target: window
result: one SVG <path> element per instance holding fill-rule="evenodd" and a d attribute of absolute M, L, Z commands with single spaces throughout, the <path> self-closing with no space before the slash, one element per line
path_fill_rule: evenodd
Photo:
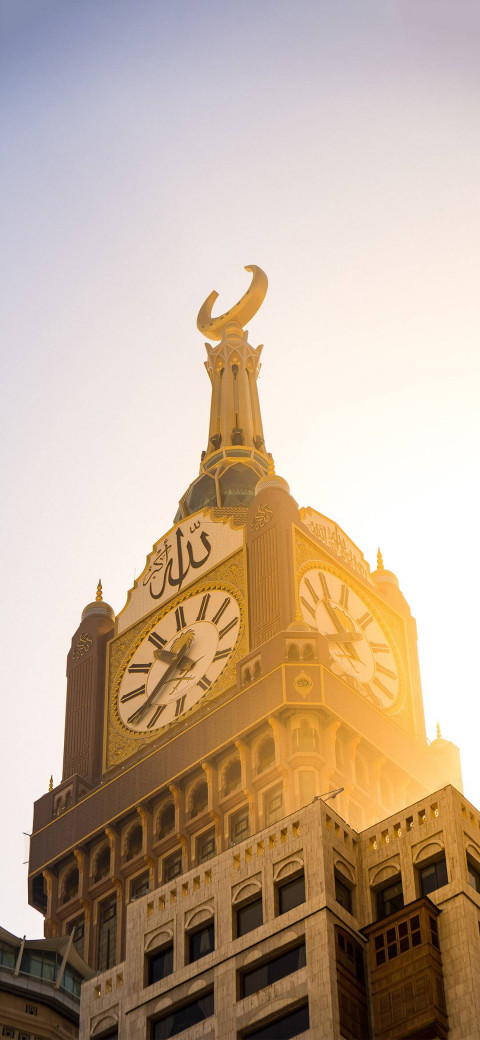
<path fill-rule="evenodd" d="M 240 973 L 240 998 L 249 996 L 304 967 L 306 963 L 305 940 L 289 949 L 270 956 L 259 965 Z"/>
<path fill-rule="evenodd" d="M 222 794 L 226 795 L 238 789 L 241 783 L 241 766 L 240 761 L 238 758 L 231 761 L 227 766 L 225 770 Z"/>
<path fill-rule="evenodd" d="M 142 850 L 143 840 L 143 833 L 141 824 L 136 824 L 131 829 L 128 834 L 127 838 L 125 856 L 126 860 L 129 860 L 140 854 Z"/>
<path fill-rule="evenodd" d="M 384 964 L 387 960 L 391 960 L 410 949 L 420 945 L 422 941 L 420 921 L 419 915 L 415 915 L 406 920 L 391 926 L 384 932 L 375 936 L 375 957 L 377 966 Z"/>
<path fill-rule="evenodd" d="M 281 785 L 271 789 L 264 794 L 264 818 L 265 826 L 269 826 L 283 818 L 283 793 Z"/>
<path fill-rule="evenodd" d="M 61 985 L 64 990 L 80 1000 L 80 990 L 82 982 L 83 981 L 80 975 L 67 965 L 64 972 Z"/>
<path fill-rule="evenodd" d="M 241 1033 L 241 1040 L 257 1040 L 290 1040 L 309 1029 L 309 1018 L 308 1001 L 293 1010 L 285 1013 L 280 1017 L 249 1030 Z"/>
<path fill-rule="evenodd" d="M 195 817 L 208 809 L 208 787 L 207 783 L 202 781 L 195 787 L 191 797 L 190 810 L 190 817 Z"/>
<path fill-rule="evenodd" d="M 212 918 L 211 920 L 197 928 L 187 933 L 187 962 L 191 963 L 209 954 L 215 949 L 214 930 L 214 922 Z"/>
<path fill-rule="evenodd" d="M 14 968 L 16 963 L 18 952 L 16 948 L 0 940 L 0 966 Z"/>
<path fill-rule="evenodd" d="M 426 896 L 431 892 L 442 887 L 448 883 L 448 878 L 445 855 L 443 855 L 435 861 L 423 867 L 420 867 L 418 871 L 421 895 Z"/>
<path fill-rule="evenodd" d="M 293 745 L 295 750 L 306 752 L 314 752 L 319 750 L 318 732 L 310 724 L 308 720 L 302 719 L 297 727 L 293 731 Z M 311 655 L 313 658 L 313 649 Z M 304 656 L 305 659 L 305 651 Z"/>
<path fill-rule="evenodd" d="M 147 985 L 151 985 L 169 975 L 173 972 L 173 943 L 170 943 L 148 955 L 146 959 L 147 961 Z"/>
<path fill-rule="evenodd" d="M 22 973 L 28 974 L 49 981 L 54 981 L 56 977 L 56 957 L 54 953 L 40 952 L 36 950 L 25 949 L 22 960 L 21 969 Z"/>
<path fill-rule="evenodd" d="M 262 772 L 271 766 L 275 760 L 275 745 L 273 737 L 266 737 L 262 742 L 259 749 L 257 759 L 257 772 Z"/>
<path fill-rule="evenodd" d="M 74 867 L 66 874 L 62 888 L 62 897 L 61 902 L 64 903 L 74 898 L 78 894 L 79 876 L 78 868 Z"/>
<path fill-rule="evenodd" d="M 98 971 L 103 971 L 113 966 L 115 962 L 116 928 L 116 897 L 112 896 L 100 904 L 99 913 L 99 921 L 98 944 L 97 967 Z"/>
<path fill-rule="evenodd" d="M 248 807 L 246 805 L 230 816 L 229 824 L 230 826 L 230 840 L 233 845 L 241 841 L 249 835 L 249 814 Z"/>
<path fill-rule="evenodd" d="M 160 812 L 158 824 L 158 838 L 161 839 L 174 831 L 175 825 L 175 808 L 173 802 L 169 802 Z"/>
<path fill-rule="evenodd" d="M 199 836 L 196 840 L 196 863 L 203 863 L 215 855 L 216 848 L 215 841 L 215 830 L 213 829 Z"/>
<path fill-rule="evenodd" d="M 351 883 L 341 872 L 335 869 L 334 875 L 335 877 L 335 898 L 338 903 L 351 914 L 353 913 L 353 891 Z"/>
<path fill-rule="evenodd" d="M 107 844 L 99 851 L 94 863 L 94 881 L 96 882 L 109 875 L 110 869 L 110 848 Z"/>
<path fill-rule="evenodd" d="M 68 934 L 73 933 L 73 944 L 79 955 L 83 957 L 84 943 L 84 936 L 85 928 L 83 915 L 77 918 L 72 921 L 68 922 L 67 929 Z"/>
<path fill-rule="evenodd" d="M 212 989 L 165 1015 L 152 1024 L 151 1040 L 165 1040 L 210 1017 L 214 1012 L 214 995 Z"/>
<path fill-rule="evenodd" d="M 262 894 L 260 893 L 248 901 L 236 908 L 234 912 L 234 930 L 236 938 L 244 935 L 263 924 L 263 907 Z"/>
<path fill-rule="evenodd" d="M 130 883 L 130 900 L 134 900 L 140 898 L 148 892 L 150 887 L 150 882 L 149 871 L 147 871 L 142 874 L 132 879 Z"/>
<path fill-rule="evenodd" d="M 337 963 L 341 964 L 353 977 L 363 984 L 365 975 L 364 959 L 363 952 L 361 945 L 353 939 L 350 934 L 337 926 L 335 929 L 336 935 L 336 951 Z"/>
<path fill-rule="evenodd" d="M 480 866 L 469 856 L 467 856 L 467 862 L 468 878 L 469 882 L 475 889 L 480 894 Z"/>
<path fill-rule="evenodd" d="M 294 877 L 281 882 L 277 885 L 277 897 L 278 915 L 284 914 L 293 908 L 301 904 L 305 901 L 305 879 L 303 871 Z"/>
<path fill-rule="evenodd" d="M 378 919 L 391 915 L 404 907 L 404 900 L 401 876 L 400 875 L 393 879 L 389 879 L 389 881 L 375 890 L 376 913 Z"/>
<path fill-rule="evenodd" d="M 178 849 L 163 860 L 163 882 L 171 881 L 182 873 L 182 854 L 181 849 Z"/>

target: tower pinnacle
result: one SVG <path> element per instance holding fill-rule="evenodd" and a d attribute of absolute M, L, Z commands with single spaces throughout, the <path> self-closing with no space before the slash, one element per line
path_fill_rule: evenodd
<path fill-rule="evenodd" d="M 248 342 L 245 324 L 256 314 L 266 295 L 268 280 L 262 269 L 255 265 L 249 265 L 244 269 L 253 273 L 250 287 L 237 303 L 217 317 L 212 317 L 212 308 L 219 294 L 215 291 L 211 292 L 199 310 L 197 321 L 198 329 L 216 344 L 206 343 L 207 359 L 205 363 L 212 387 L 208 441 L 206 449 L 202 454 L 199 477 L 191 484 L 182 498 L 176 517 L 177 521 L 203 507 L 231 508 L 246 507 L 253 497 L 258 480 L 272 473 L 274 469 L 272 457 L 266 452 L 257 386 L 262 346 L 252 347 Z"/>

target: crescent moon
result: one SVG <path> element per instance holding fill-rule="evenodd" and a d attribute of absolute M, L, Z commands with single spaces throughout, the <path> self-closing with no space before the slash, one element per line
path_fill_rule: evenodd
<path fill-rule="evenodd" d="M 219 294 L 213 290 L 203 304 L 198 313 L 197 324 L 198 330 L 210 340 L 221 340 L 226 326 L 233 322 L 237 324 L 242 328 L 249 322 L 259 309 L 265 297 L 268 286 L 268 280 L 264 271 L 256 265 L 248 265 L 244 269 L 252 273 L 252 280 L 249 288 L 239 301 L 229 310 L 217 317 L 212 317 L 212 308 Z"/>

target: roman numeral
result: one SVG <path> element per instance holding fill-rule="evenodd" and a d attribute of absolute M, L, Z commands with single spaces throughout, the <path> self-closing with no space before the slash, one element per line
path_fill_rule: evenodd
<path fill-rule="evenodd" d="M 389 648 L 387 644 L 381 643 L 375 643 L 370 643 L 370 647 L 373 653 L 389 652 Z"/>
<path fill-rule="evenodd" d="M 315 605 L 319 601 L 319 597 L 316 591 L 311 583 L 308 578 L 305 578 L 305 584 L 311 596 Z"/>
<path fill-rule="evenodd" d="M 319 570 L 318 574 L 324 597 L 324 599 L 329 600 L 330 598 L 330 594 L 328 586 L 326 580 L 325 575 Z"/>
<path fill-rule="evenodd" d="M 151 667 L 151 663 L 140 663 L 136 664 L 132 664 L 128 669 L 128 673 L 139 673 L 148 674 Z"/>
<path fill-rule="evenodd" d="M 165 709 L 166 705 L 162 704 L 156 708 L 152 717 L 148 723 L 146 728 L 152 728 L 156 723 L 159 717 Z"/>
<path fill-rule="evenodd" d="M 152 632 L 148 637 L 148 639 L 157 649 L 161 649 L 165 646 L 167 641 L 160 636 L 156 632 Z"/>
<path fill-rule="evenodd" d="M 373 681 L 373 685 L 377 686 L 381 690 L 384 695 L 393 700 L 394 696 L 392 692 L 378 679 L 374 677 Z"/>
<path fill-rule="evenodd" d="M 211 686 L 211 681 L 206 674 L 198 681 L 197 685 L 201 687 L 201 689 L 206 690 Z"/>
<path fill-rule="evenodd" d="M 315 611 L 308 601 L 304 598 L 306 597 L 301 596 L 300 598 L 302 604 L 312 617 L 315 618 Z"/>
<path fill-rule="evenodd" d="M 340 599 L 340 604 L 344 610 L 348 610 L 348 601 L 349 591 L 348 587 L 344 584 L 342 584 Z"/>
<path fill-rule="evenodd" d="M 224 613 L 228 606 L 230 602 L 230 597 L 226 597 L 223 602 L 212 619 L 212 621 L 216 626 Z"/>
<path fill-rule="evenodd" d="M 368 611 L 363 615 L 356 619 L 358 623 L 363 630 L 367 628 L 369 624 L 373 621 L 373 618 Z"/>
<path fill-rule="evenodd" d="M 214 662 L 225 658 L 229 656 L 229 655 L 232 651 L 232 647 L 229 648 L 224 650 L 218 650 L 215 654 L 214 658 L 213 659 Z"/>
<path fill-rule="evenodd" d="M 121 702 L 123 703 L 132 699 L 138 696 L 146 694 L 146 687 L 147 686 L 143 685 L 121 696 Z"/>
<path fill-rule="evenodd" d="M 183 711 L 186 699 L 186 694 L 177 699 L 175 709 L 175 717 L 178 717 Z"/>
<path fill-rule="evenodd" d="M 206 593 L 203 597 L 201 603 L 198 614 L 196 620 L 201 621 L 205 619 L 206 613 L 210 599 L 210 593 Z"/>
<path fill-rule="evenodd" d="M 396 679 L 396 674 L 392 671 L 386 668 L 380 664 L 376 664 L 376 671 L 385 675 L 390 678 L 395 679 Z"/>
<path fill-rule="evenodd" d="M 175 610 L 175 616 L 177 631 L 181 631 L 186 625 L 186 623 L 183 606 L 178 606 Z"/>
<path fill-rule="evenodd" d="M 233 628 L 239 623 L 239 619 L 240 618 L 236 617 L 229 622 L 224 628 L 220 630 L 219 635 L 220 640 Z"/>
<path fill-rule="evenodd" d="M 143 711 L 143 704 L 127 719 L 128 723 L 135 725 L 137 721 L 140 721 L 143 717 L 144 712 Z"/>

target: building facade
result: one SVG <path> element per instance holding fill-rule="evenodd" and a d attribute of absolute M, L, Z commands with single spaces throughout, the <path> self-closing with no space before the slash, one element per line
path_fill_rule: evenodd
<path fill-rule="evenodd" d="M 78 1036 L 81 983 L 93 974 L 72 946 L 70 938 L 31 940 L 21 939 L 0 927 L 0 1036 L 14 1040 L 75 1040 Z"/>
<path fill-rule="evenodd" d="M 450 783 L 461 789 L 458 750 L 445 739 L 426 740 L 414 621 L 395 575 L 384 567 L 380 554 L 373 573 L 360 550 L 335 522 L 310 508 L 299 508 L 266 449 L 257 389 L 261 349 L 250 346 L 245 328 L 266 295 L 267 278 L 258 267 L 250 267 L 253 282 L 243 298 L 222 316 L 212 318 L 213 292 L 199 311 L 198 327 L 208 338 L 206 367 L 211 383 L 210 426 L 198 476 L 181 497 L 173 527 L 156 542 L 117 616 L 97 588 L 97 600 L 85 607 L 68 656 L 63 782 L 35 802 L 29 869 L 30 902 L 45 914 L 45 934 L 49 937 L 71 935 L 77 950 L 97 972 L 109 971 L 125 960 L 126 945 L 137 911 L 160 886 L 178 885 L 193 872 L 227 869 L 236 846 L 292 817 L 317 796 L 336 792 L 335 808 L 349 833 L 364 834 L 370 826 Z M 373 919 L 365 913 L 357 922 L 362 929 Z"/>
<path fill-rule="evenodd" d="M 300 1036 L 306 1040 L 404 1040 L 411 1037 L 420 1040 L 476 1040 L 480 1034 L 480 815 L 454 787 L 446 787 L 358 834 L 335 812 L 334 803 L 319 799 L 132 903 L 128 909 L 128 941 L 125 961 L 82 986 L 81 1040 L 112 1033 L 126 1039 L 188 1036 L 188 1040 L 269 1040 Z"/>

